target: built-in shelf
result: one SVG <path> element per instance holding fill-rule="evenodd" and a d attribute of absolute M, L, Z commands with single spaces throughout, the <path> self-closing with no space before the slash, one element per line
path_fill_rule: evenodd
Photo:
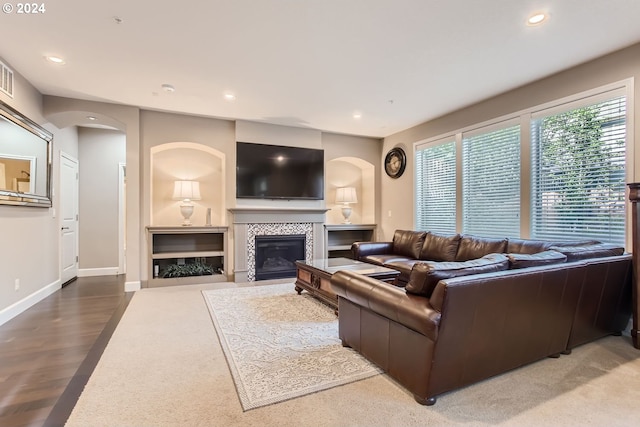
<path fill-rule="evenodd" d="M 326 248 L 325 252 L 326 258 L 346 257 L 351 259 L 351 247 L 354 242 L 363 241 L 376 241 L 376 224 L 337 224 L 335 225 L 325 225 L 325 236 Z"/>
<path fill-rule="evenodd" d="M 160 253 L 154 254 L 153 258 L 156 259 L 183 258 L 190 258 L 194 256 L 192 252 L 168 252 L 166 253 Z M 212 251 L 210 252 L 198 252 L 198 257 L 215 257 L 224 256 L 224 251 Z"/>
<path fill-rule="evenodd" d="M 147 236 L 149 248 L 150 270 L 148 285 L 150 287 L 205 283 L 227 281 L 227 276 L 225 269 L 227 254 L 227 235 L 228 227 L 224 226 L 204 227 L 185 226 L 177 227 L 161 227 L 147 227 Z M 181 265 L 202 264 L 214 274 L 180 277 L 163 277 L 167 272 Z"/>

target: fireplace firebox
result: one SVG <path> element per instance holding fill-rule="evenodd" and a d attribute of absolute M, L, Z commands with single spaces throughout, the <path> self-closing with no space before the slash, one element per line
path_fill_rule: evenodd
<path fill-rule="evenodd" d="M 255 236 L 255 280 L 263 280 L 296 277 L 296 268 L 295 261 L 305 259 L 305 235 L 275 235 Z"/>

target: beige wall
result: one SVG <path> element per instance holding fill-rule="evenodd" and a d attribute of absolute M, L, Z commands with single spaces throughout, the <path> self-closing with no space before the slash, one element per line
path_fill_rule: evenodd
<path fill-rule="evenodd" d="M 206 224 L 207 209 L 211 209 L 211 225 L 221 225 L 226 223 L 225 197 L 226 193 L 225 182 L 225 154 L 208 146 L 192 143 L 170 143 L 152 147 L 151 152 L 151 195 L 150 224 L 156 226 L 180 226 L 184 220 L 180 212 L 182 201 L 173 199 L 174 182 L 178 180 L 198 181 L 201 195 L 200 200 L 192 200 L 194 211 L 190 219 L 192 224 L 201 226 Z"/>
<path fill-rule="evenodd" d="M 169 199 L 170 186 L 167 165 L 172 164 L 171 169 L 180 168 L 189 163 L 182 155 L 192 155 L 178 151 L 172 151 L 152 153 L 166 144 L 198 144 L 219 152 L 224 158 L 224 172 L 220 177 L 224 182 L 225 198 L 219 202 L 224 204 L 222 211 L 225 215 L 213 224 L 229 226 L 229 247 L 226 271 L 233 271 L 233 250 L 234 238 L 230 215 L 227 210 L 236 206 L 303 207 L 332 207 L 335 203 L 329 200 L 321 201 L 241 200 L 235 198 L 236 141 L 315 148 L 323 148 L 325 152 L 325 162 L 336 158 L 351 157 L 378 169 L 381 141 L 377 139 L 323 133 L 317 130 L 243 121 L 234 121 L 159 112 L 141 111 L 141 141 L 143 188 L 143 225 L 158 225 L 165 222 L 176 222 L 179 203 Z M 377 209 L 374 195 L 377 191 L 378 179 L 371 173 L 366 176 L 368 189 L 362 192 L 364 200 L 372 206 L 366 214 L 359 214 L 368 219 L 374 218 L 371 212 Z M 195 202 L 196 210 L 192 219 L 193 223 L 203 222 L 206 202 Z M 142 265 L 142 276 L 145 281 L 149 277 L 146 249 L 143 247 Z M 331 184 L 333 178 L 327 172 L 326 181 Z M 212 209 L 216 211 L 216 200 L 211 199 Z M 157 157 L 159 165 L 151 159 Z M 212 172 L 217 167 L 212 164 Z M 164 189 L 153 188 L 159 185 Z M 158 167 L 164 171 L 153 170 Z M 207 188 L 201 187 L 201 192 Z"/>
<path fill-rule="evenodd" d="M 351 206 L 353 210 L 351 218 L 351 222 L 355 224 L 360 223 L 370 224 L 379 222 L 380 199 L 379 195 L 380 175 L 380 160 L 382 143 L 381 139 L 328 133 L 322 133 L 322 144 L 325 150 L 326 172 L 326 186 L 325 190 L 326 200 L 326 207 L 331 209 L 327 214 L 327 222 L 335 224 L 343 221 L 341 210 L 342 206 L 335 203 L 335 188 L 346 186 L 353 186 L 357 189 L 358 203 Z"/>
<path fill-rule="evenodd" d="M 235 133 L 233 121 L 176 114 L 147 111 L 141 111 L 141 129 L 143 136 L 141 143 L 141 147 L 143 159 L 143 187 L 144 225 L 150 225 L 151 219 L 152 191 L 151 186 L 151 150 L 164 144 L 177 143 L 198 144 L 212 149 L 225 155 L 224 174 L 222 178 L 227 183 L 235 181 L 235 153 L 232 160 L 230 154 L 235 152 Z M 225 198 L 220 202 L 227 206 L 232 206 L 232 197 L 235 193 L 235 189 L 231 193 L 230 188 L 227 184 Z M 182 159 L 175 159 L 175 166 L 187 172 L 188 168 L 182 169 L 188 160 L 184 155 L 188 157 L 192 154 L 181 153 Z M 227 225 L 227 217 L 218 219 L 220 225 Z"/>
<path fill-rule="evenodd" d="M 326 163 L 325 171 L 327 178 L 325 193 L 326 194 L 325 207 L 330 209 L 326 215 L 326 220 L 327 224 L 339 224 L 343 222 L 344 218 L 341 212 L 343 205 L 335 202 L 337 189 L 343 187 L 354 187 L 358 198 L 358 202 L 349 206 L 353 209 L 349 220 L 354 224 L 363 223 L 363 185 L 363 172 L 361 168 L 347 160 L 335 159 Z"/>
<path fill-rule="evenodd" d="M 633 103 L 635 127 L 632 142 L 634 146 L 640 138 L 640 62 L 640 43 L 632 46 L 508 92 L 434 120 L 429 121 L 385 138 L 381 163 L 387 151 L 397 145 L 403 147 L 407 154 L 407 167 L 403 176 L 395 180 L 383 175 L 381 186 L 381 226 L 385 238 L 391 238 L 395 229 L 411 229 L 415 226 L 414 211 L 414 143 L 443 134 L 565 97 L 629 78 L 635 78 L 635 90 Z M 640 150 L 635 149 L 634 181 L 640 181 Z"/>
<path fill-rule="evenodd" d="M 82 127 L 78 129 L 79 153 L 79 262 L 80 276 L 84 270 L 101 269 L 108 269 L 117 271 L 119 260 L 119 164 L 126 161 L 126 138 L 124 133 L 117 131 Z"/>
<path fill-rule="evenodd" d="M 322 148 L 322 132 L 314 129 L 300 128 L 239 120 L 236 123 L 236 133 L 237 141 L 275 145 L 303 147 L 319 149 Z"/>

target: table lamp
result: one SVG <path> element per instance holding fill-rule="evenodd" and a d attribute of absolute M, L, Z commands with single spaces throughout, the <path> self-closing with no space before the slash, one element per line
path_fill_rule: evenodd
<path fill-rule="evenodd" d="M 357 203 L 357 198 L 356 189 L 353 187 L 343 187 L 336 189 L 336 203 L 340 203 L 343 204 L 342 211 L 344 218 L 343 224 L 350 224 L 349 218 L 352 212 L 352 209 L 349 205 L 353 203 Z"/>

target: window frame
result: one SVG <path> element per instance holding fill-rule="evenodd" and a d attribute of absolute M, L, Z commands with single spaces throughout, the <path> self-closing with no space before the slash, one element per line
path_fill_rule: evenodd
<path fill-rule="evenodd" d="M 459 201 L 460 193 L 459 189 L 461 184 L 457 178 L 459 171 L 459 141 L 453 137 L 449 137 L 436 140 L 430 143 L 430 148 L 440 147 L 446 145 L 453 144 L 453 149 L 455 169 L 454 176 L 454 185 L 455 191 L 454 210 L 453 212 L 455 216 L 454 223 L 454 229 L 458 229 L 458 223 L 460 220 L 461 215 L 458 214 L 459 210 Z M 414 158 L 415 156 L 414 166 L 414 229 L 417 228 L 416 225 L 419 220 L 422 216 L 418 214 L 419 208 L 418 198 L 420 193 L 419 190 L 421 186 L 418 185 L 418 176 L 421 169 L 418 165 L 418 156 L 414 150 Z M 432 230 L 444 233 L 450 232 L 445 227 L 449 224 L 444 224 L 439 228 L 433 228 Z"/>
<path fill-rule="evenodd" d="M 417 160 L 417 152 L 448 139 L 455 140 L 456 154 L 456 212 L 462 212 L 463 201 L 462 188 L 462 139 L 464 134 L 474 132 L 510 121 L 519 121 L 521 135 L 520 162 L 521 186 L 520 201 L 520 238 L 530 238 L 531 234 L 531 132 L 530 125 L 532 120 L 538 117 L 570 110 L 620 96 L 626 97 L 626 135 L 625 176 L 626 182 L 633 182 L 635 177 L 634 104 L 634 78 L 626 79 L 560 98 L 488 120 L 418 141 L 413 144 L 414 164 Z M 625 207 L 625 248 L 631 248 L 631 211 L 628 202 Z M 413 226 L 417 229 L 417 212 L 418 206 L 417 191 L 419 178 L 416 171 L 414 175 L 414 195 Z M 462 215 L 457 213 L 456 232 L 462 233 L 463 228 Z M 628 189 L 626 189 L 627 199 L 628 201 Z"/>
<path fill-rule="evenodd" d="M 488 126 L 472 129 L 474 130 L 461 133 L 461 155 L 463 156 L 461 160 L 462 174 L 461 178 L 462 182 L 462 191 L 460 195 L 462 202 L 461 212 L 462 222 L 461 231 L 464 233 L 474 234 L 478 235 L 480 233 L 469 231 L 465 222 L 467 216 L 466 202 L 467 194 L 465 187 L 474 185 L 466 182 L 465 178 L 465 174 L 468 170 L 465 160 L 465 142 L 476 137 L 492 133 L 499 131 L 503 131 L 511 128 L 518 127 L 518 152 L 519 156 L 518 167 L 519 183 L 522 181 L 521 170 L 522 157 L 520 153 L 522 130 L 520 121 L 517 119 L 511 119 L 494 123 Z M 519 209 L 517 213 L 518 223 L 519 229 L 521 223 L 520 218 L 521 214 Z M 522 192 L 520 189 L 518 197 L 522 198 Z"/>

